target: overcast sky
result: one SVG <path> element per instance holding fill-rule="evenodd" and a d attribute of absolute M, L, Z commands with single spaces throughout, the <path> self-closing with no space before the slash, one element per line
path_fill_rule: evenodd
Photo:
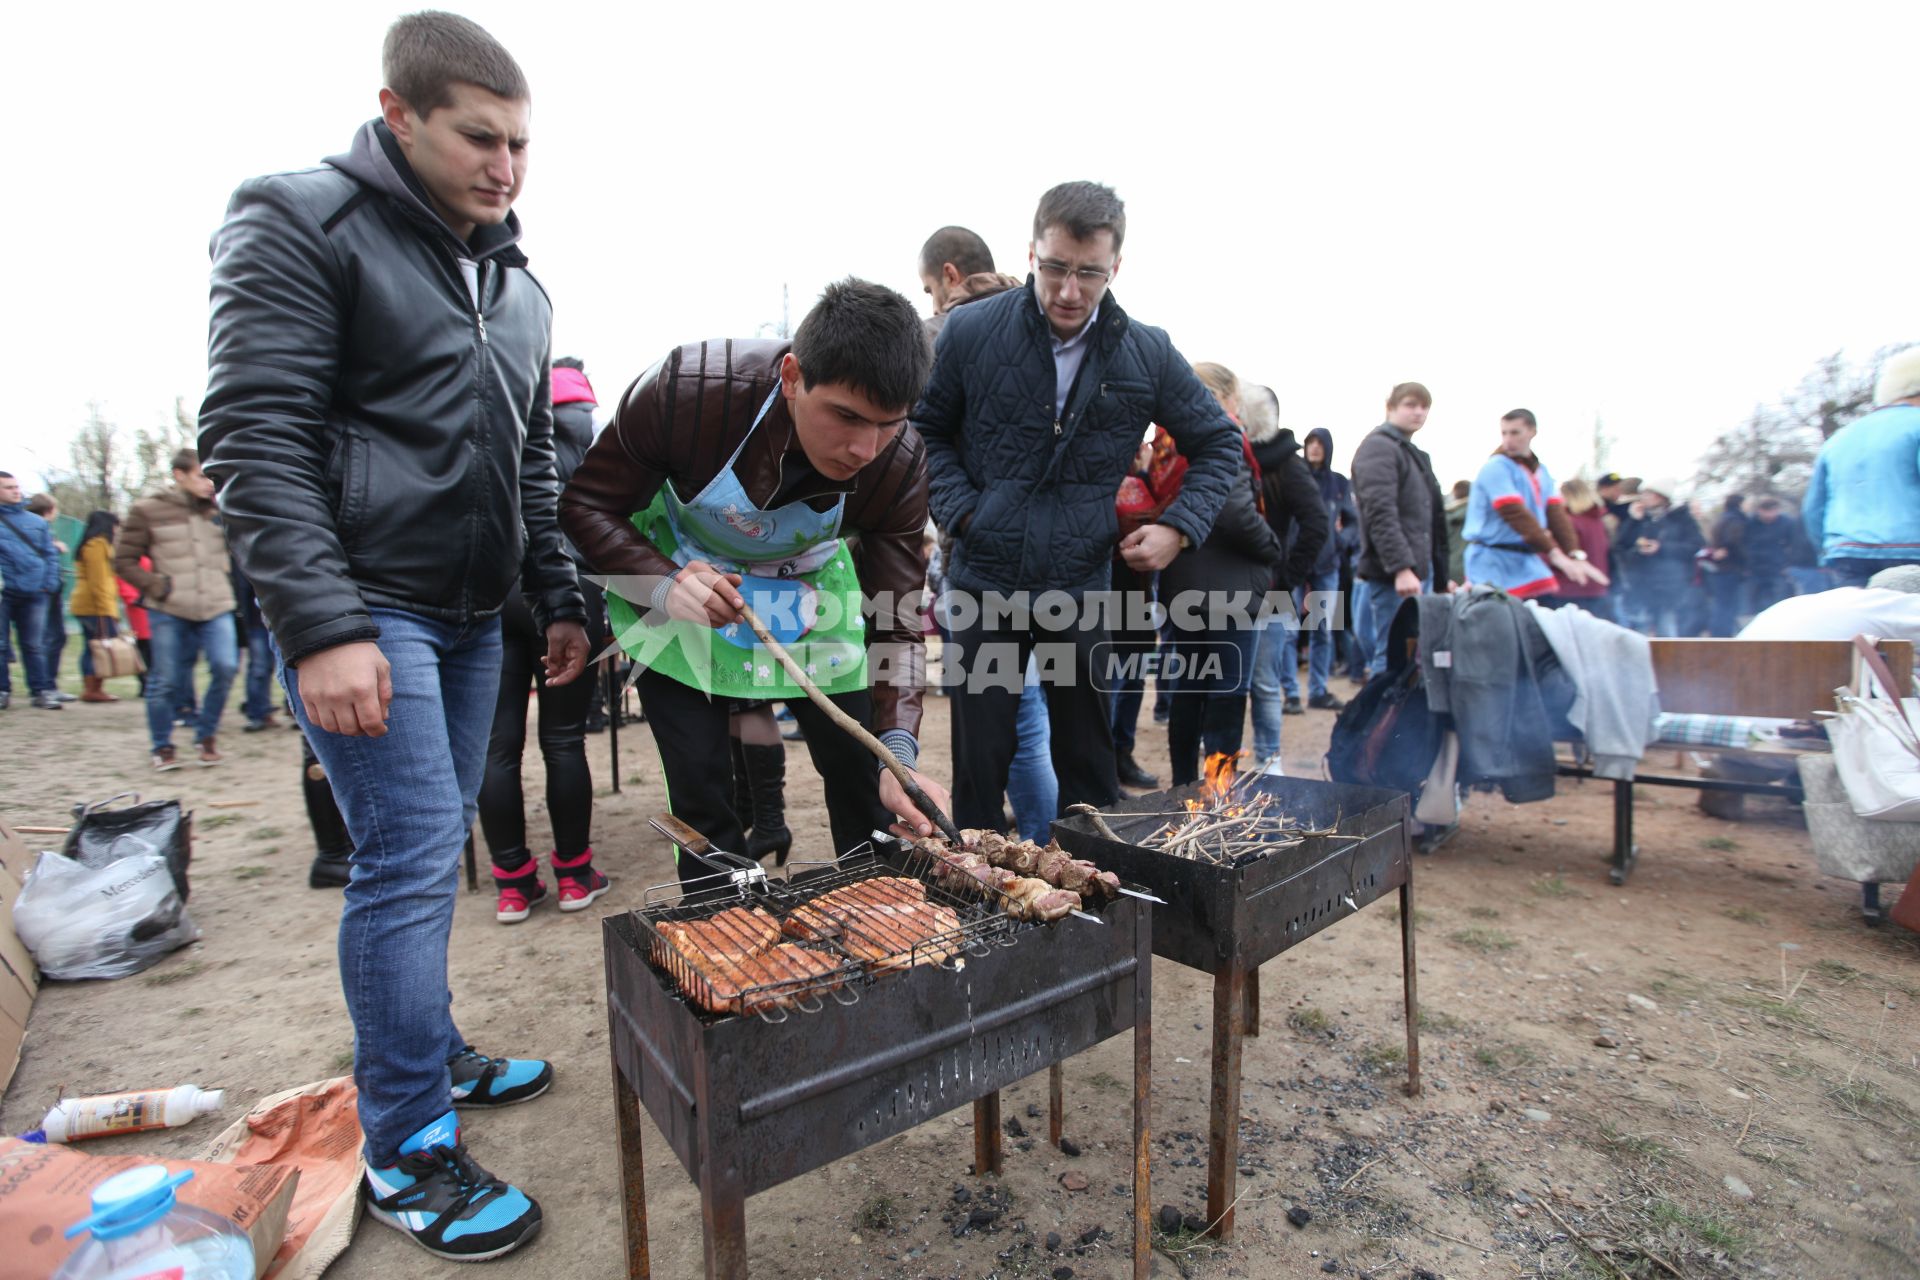
<path fill-rule="evenodd" d="M 1616 439 L 1615 467 L 1682 477 L 1711 438 L 1790 385 L 1822 354 L 1920 338 L 1913 51 L 1920 43 L 1920 5 L 1560 6 L 1217 6 L 505 4 L 459 6 L 508 44 L 534 85 L 532 165 L 520 209 L 530 261 L 556 302 L 555 350 L 583 356 L 604 403 L 672 345 L 776 321 L 785 282 L 797 322 L 824 282 L 853 273 L 920 295 L 915 259 L 924 236 L 946 222 L 978 229 L 1008 272 L 1024 275 L 1032 209 L 1044 188 L 1071 177 L 1107 181 L 1128 201 L 1129 229 L 1115 294 L 1136 319 L 1166 328 L 1189 360 L 1217 360 L 1278 392 L 1285 426 L 1331 428 L 1342 466 L 1395 381 L 1424 380 L 1437 399 L 1423 436 L 1444 482 L 1470 473 L 1494 446 L 1500 412 L 1524 404 L 1541 417 L 1540 454 L 1564 476 L 1585 460 L 1596 414 Z M 128 431 L 164 418 L 177 394 L 196 405 L 204 387 L 207 242 L 239 180 L 335 154 L 376 110 L 380 40 L 395 6 L 336 0 L 324 5 L 36 6 L 11 21 L 5 63 L 16 94 L 5 318 L 9 405 L 0 426 L 0 470 L 58 468 L 91 399 Z"/>

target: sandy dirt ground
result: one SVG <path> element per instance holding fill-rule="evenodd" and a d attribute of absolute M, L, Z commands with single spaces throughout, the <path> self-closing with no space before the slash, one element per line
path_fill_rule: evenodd
<path fill-rule="evenodd" d="M 1920 938 L 1860 925 L 1854 887 L 1818 877 L 1802 823 L 1785 803 L 1755 802 L 1740 823 L 1700 815 L 1691 792 L 1641 789 L 1641 866 L 1623 889 L 1606 880 L 1608 793 L 1566 783 L 1555 801 L 1521 807 L 1476 795 L 1458 839 L 1416 865 L 1426 1096 L 1404 1097 L 1397 909 L 1385 900 L 1266 966 L 1264 1032 L 1246 1046 L 1238 1234 L 1225 1248 L 1178 1230 L 1159 1239 L 1159 1276 L 1586 1277 L 1883 1277 L 1920 1275 L 1920 1018 Z M 190 1156 L 259 1096 L 349 1069 L 351 1036 L 334 968 L 338 894 L 306 888 L 312 846 L 297 788 L 298 742 L 290 731 L 245 736 L 230 718 L 222 767 L 149 775 L 139 703 L 0 712 L 0 813 L 12 824 L 62 825 L 71 804 L 127 789 L 180 798 L 196 812 L 192 910 L 205 938 L 141 975 L 111 983 L 47 984 L 34 1010 L 24 1060 L 0 1107 L 5 1132 L 28 1130 L 58 1095 L 190 1082 L 228 1089 L 229 1111 L 185 1129 L 110 1141 L 100 1149 Z M 622 1253 L 598 917 L 635 907 L 645 886 L 671 878 L 667 850 L 644 824 L 664 803 L 650 734 L 643 726 L 622 734 L 616 796 L 606 735 L 590 740 L 597 792 L 594 846 L 617 885 L 591 912 L 498 926 L 488 893 L 459 897 L 451 970 L 459 1024 L 485 1052 L 551 1057 L 557 1086 L 534 1104 L 464 1118 L 476 1157 L 542 1199 L 548 1222 L 536 1245 L 490 1268 L 497 1276 L 616 1276 Z M 972 1177 L 965 1109 L 749 1201 L 751 1267 L 758 1277 L 1124 1276 L 1128 1047 L 1123 1036 L 1067 1064 L 1068 1130 L 1081 1156 L 1011 1136 L 1003 1178 Z M 1155 965 L 1154 1203 L 1187 1215 L 1203 1210 L 1210 980 L 1163 960 Z M 646 1175 L 656 1275 L 698 1276 L 701 1254 L 697 1192 L 649 1122 Z M 390 1229 L 367 1221 L 331 1274 L 346 1279 L 442 1270 Z M 788 771 L 792 817 L 802 848 L 822 848 L 826 825 L 809 765 L 797 752 Z M 1315 770 L 1332 716 L 1316 712 L 1286 720 L 1289 765 Z M 1043 1077 L 1006 1095 L 1008 1120 L 1042 1134 Z M 946 702 L 929 699 L 925 764 L 946 774 Z M 1165 774 L 1164 732 L 1142 718 L 1142 763 Z M 536 750 L 526 764 L 535 839 L 547 835 Z"/>

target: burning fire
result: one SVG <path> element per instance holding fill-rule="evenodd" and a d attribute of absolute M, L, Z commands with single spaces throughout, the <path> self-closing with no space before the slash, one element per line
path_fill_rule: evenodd
<path fill-rule="evenodd" d="M 1238 760 L 1245 752 L 1227 753 L 1216 752 L 1209 755 L 1204 762 L 1202 773 L 1202 794 L 1206 800 L 1205 806 L 1189 801 L 1189 808 L 1217 807 L 1230 797 L 1235 777 Z"/>

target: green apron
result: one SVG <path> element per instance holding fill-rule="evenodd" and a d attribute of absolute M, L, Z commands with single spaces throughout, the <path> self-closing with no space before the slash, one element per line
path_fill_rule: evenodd
<path fill-rule="evenodd" d="M 642 537 L 682 566 L 698 558 L 725 572 L 742 574 L 741 595 L 821 691 L 830 695 L 862 690 L 868 685 L 861 588 L 848 550 L 838 531 L 846 503 L 843 494 L 827 512 L 816 511 L 800 500 L 772 510 L 754 506 L 733 471 L 742 450 L 763 423 L 781 389 L 776 384 L 741 444 L 710 483 L 690 501 L 680 501 L 669 478 L 646 509 L 631 518 Z M 622 649 L 644 667 L 708 694 L 754 700 L 786 700 L 806 696 L 744 622 L 718 628 L 674 619 L 648 623 L 625 597 L 607 592 L 610 624 Z"/>

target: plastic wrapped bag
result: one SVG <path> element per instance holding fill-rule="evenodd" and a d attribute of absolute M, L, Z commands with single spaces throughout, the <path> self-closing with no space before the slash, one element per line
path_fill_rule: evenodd
<path fill-rule="evenodd" d="M 44 852 L 14 903 L 15 932 L 34 955 L 44 977 L 59 979 L 119 978 L 145 970 L 170 952 L 201 937 L 175 884 L 168 858 L 159 853 L 137 854 L 95 868 L 55 852 Z"/>
<path fill-rule="evenodd" d="M 191 854 L 190 832 L 191 814 L 183 811 L 177 799 L 141 803 L 139 793 L 124 792 L 99 802 L 74 805 L 75 821 L 62 847 L 62 854 L 90 868 L 104 868 L 130 856 L 159 854 L 167 859 L 174 886 L 183 902 L 189 897 L 188 870 Z M 130 798 L 134 803 L 122 808 L 108 807 Z"/>

